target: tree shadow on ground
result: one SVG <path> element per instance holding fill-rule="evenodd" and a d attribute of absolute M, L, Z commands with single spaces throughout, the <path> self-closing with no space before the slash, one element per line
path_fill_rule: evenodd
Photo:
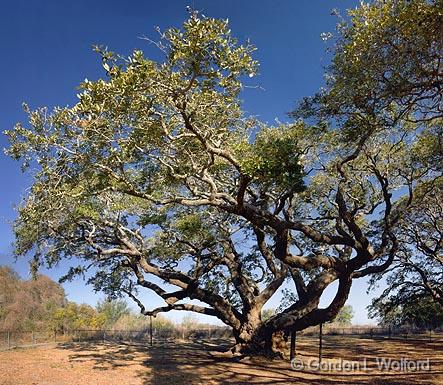
<path fill-rule="evenodd" d="M 236 357 L 223 352 L 230 346 L 226 341 L 194 341 L 196 342 L 157 343 L 152 346 L 140 343 L 78 343 L 60 345 L 60 349 L 68 349 L 72 351 L 69 357 L 70 361 L 93 361 L 95 369 L 106 370 L 131 365 L 143 385 L 195 385 L 199 384 L 218 385 L 273 384 L 328 385 L 347 384 L 382 385 L 436 385 L 441 383 L 443 378 L 443 352 L 432 345 L 419 350 L 420 354 L 434 353 L 431 363 L 431 372 L 375 372 L 371 370 L 367 372 L 321 372 L 313 370 L 293 370 L 288 361 L 279 360 L 271 361 L 261 358 Z M 386 355 L 393 357 L 404 354 L 411 356 L 414 350 L 412 344 L 400 344 L 374 346 L 374 342 L 360 341 L 358 348 L 367 355 L 378 356 Z M 359 360 L 357 356 L 352 356 L 357 348 L 350 346 L 349 341 L 337 339 L 326 344 L 324 360 L 333 360 L 337 358 Z M 302 341 L 299 346 L 302 354 L 298 355 L 304 359 L 316 356 L 316 345 L 311 341 Z"/>
<path fill-rule="evenodd" d="M 69 361 L 74 362 L 93 362 L 94 364 L 93 368 L 101 370 L 114 369 L 120 367 L 124 367 L 135 364 L 137 362 L 136 357 L 141 354 L 145 355 L 149 352 L 143 345 L 139 344 L 126 343 L 120 342 L 116 343 L 112 342 L 72 342 L 58 345 L 58 349 L 64 349 L 74 352 L 69 355 Z"/>
<path fill-rule="evenodd" d="M 298 383 L 304 385 L 366 384 L 371 385 L 436 385 L 440 383 L 436 376 L 443 374 L 443 369 L 440 359 L 435 369 L 428 372 L 391 372 L 387 373 L 373 372 L 373 366 L 369 372 L 352 373 L 348 372 L 334 372 L 296 371 L 291 368 L 289 362 L 280 360 L 270 361 L 260 358 L 242 358 L 229 356 L 222 354 L 212 346 L 202 343 L 195 343 L 178 346 L 166 346 L 160 349 L 154 349 L 144 364 L 152 370 L 148 374 L 140 373 L 144 385 L 159 385 L 170 384 L 179 385 L 190 384 L 194 385 L 201 384 L 219 385 L 270 384 L 281 385 Z"/>

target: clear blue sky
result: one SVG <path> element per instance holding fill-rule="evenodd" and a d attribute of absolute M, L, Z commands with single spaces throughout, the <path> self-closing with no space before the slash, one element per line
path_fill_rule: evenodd
<path fill-rule="evenodd" d="M 76 86 L 85 78 L 94 79 L 103 75 L 98 56 L 91 49 L 91 44 L 102 44 L 119 53 L 128 54 L 134 49 L 142 49 L 147 55 L 156 57 L 155 48 L 139 38 L 144 35 L 156 39 L 155 25 L 164 28 L 180 25 L 187 17 L 186 5 L 193 6 L 207 16 L 229 18 L 233 33 L 241 40 L 249 39 L 257 46 L 256 57 L 260 62 L 260 75 L 255 79 L 264 90 L 249 90 L 244 94 L 245 110 L 271 123 L 276 117 L 284 121 L 297 100 L 318 90 L 323 81 L 323 67 L 328 64 L 328 56 L 325 52 L 326 45 L 320 38 L 320 33 L 333 31 L 337 19 L 330 14 L 333 8 L 344 10 L 358 4 L 353 0 L 296 0 L 273 1 L 226 0 L 222 1 L 198 0 L 151 1 L 81 0 L 74 1 L 60 0 L 16 0 L 2 3 L 0 22 L 0 45 L 3 58 L 0 62 L 1 83 L 0 92 L 0 130 L 8 129 L 25 118 L 20 105 L 24 100 L 33 108 L 40 106 L 70 105 L 76 102 Z M 24 278 L 28 274 L 26 261 L 20 259 L 16 264 L 11 256 L 12 231 L 11 224 L 16 214 L 14 208 L 25 193 L 29 180 L 20 171 L 18 165 L 0 153 L 0 168 L 2 175 L 0 214 L 0 264 L 11 264 Z M 366 282 L 355 282 L 349 301 L 356 311 L 354 322 L 367 323 L 366 306 L 370 301 L 366 293 Z M 94 304 L 98 298 L 81 280 L 64 285 L 69 299 Z M 64 265 L 46 274 L 56 279 L 61 275 Z M 1 148 L 7 147 L 6 138 L 1 134 Z M 274 308 L 278 302 L 277 297 L 269 305 Z M 182 314 L 173 314 L 172 318 L 179 318 Z"/>

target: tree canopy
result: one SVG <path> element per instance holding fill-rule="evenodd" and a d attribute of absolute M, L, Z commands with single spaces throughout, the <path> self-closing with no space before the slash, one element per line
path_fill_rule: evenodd
<path fill-rule="evenodd" d="M 68 271 L 67 279 L 90 269 L 90 283 L 110 296 L 129 295 L 147 316 L 171 310 L 187 310 L 215 316 L 233 328 L 238 348 L 243 351 L 270 349 L 274 331 L 298 330 L 332 320 L 346 302 L 353 280 L 381 273 L 391 266 L 407 242 L 399 231 L 408 216 L 415 222 L 420 218 L 411 211 L 418 199 L 440 194 L 435 188 L 441 181 L 441 85 L 441 1 L 376 1 L 349 12 L 350 19 L 341 21 L 326 90 L 304 101 L 293 115 L 304 119 L 271 127 L 243 113 L 239 91 L 257 74 L 258 64 L 253 58 L 254 46 L 233 39 L 227 21 L 191 15 L 182 27 L 163 31 L 157 45 L 165 59 L 157 63 L 138 51 L 126 58 L 97 47 L 106 76 L 96 81 L 84 80 L 75 106 L 65 108 L 29 110 L 29 127 L 18 125 L 8 133 L 12 144 L 6 152 L 35 170 L 32 189 L 21 206 L 15 227 L 17 255 L 33 253 L 36 267 L 43 262 L 51 266 L 64 258 L 78 257 L 82 263 Z M 290 283 L 296 301 L 266 320 L 261 317 L 263 306 L 286 280 Z M 139 300 L 138 292 L 146 288 L 163 299 L 166 305 L 152 310 Z M 337 281 L 337 292 L 328 307 L 318 307 L 325 288 Z"/>

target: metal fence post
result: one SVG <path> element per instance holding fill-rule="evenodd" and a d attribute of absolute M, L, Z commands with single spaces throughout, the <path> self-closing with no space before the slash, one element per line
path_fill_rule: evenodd
<path fill-rule="evenodd" d="M 322 358 L 323 352 L 322 353 L 323 347 L 323 343 L 322 339 L 323 335 L 323 323 L 320 323 L 319 336 L 319 364 L 323 363 L 322 362 Z"/>
<path fill-rule="evenodd" d="M 296 331 L 292 331 L 291 335 L 290 350 L 290 359 L 291 361 L 295 358 L 296 354 Z"/>
<path fill-rule="evenodd" d="M 11 344 L 10 331 L 8 331 L 7 334 L 7 339 L 8 351 L 11 347 Z"/>
<path fill-rule="evenodd" d="M 152 319 L 152 315 L 150 315 L 150 330 L 149 328 L 150 332 L 150 345 L 152 348 L 153 344 L 153 334 Z"/>

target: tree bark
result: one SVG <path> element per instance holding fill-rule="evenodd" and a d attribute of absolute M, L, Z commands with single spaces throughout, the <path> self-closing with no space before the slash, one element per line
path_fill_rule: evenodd
<path fill-rule="evenodd" d="M 233 332 L 236 340 L 235 345 L 231 348 L 231 352 L 251 356 L 264 356 L 268 358 L 272 358 L 283 357 L 285 349 L 282 349 L 281 342 L 285 338 L 282 332 L 273 332 L 270 328 L 265 328 L 263 323 L 253 330 L 248 326 L 247 330 L 245 329 L 240 333 Z"/>
<path fill-rule="evenodd" d="M 288 354 L 287 344 L 288 338 L 291 332 L 298 331 L 330 321 L 336 316 L 345 303 L 348 297 L 352 283 L 351 274 L 346 274 L 339 278 L 339 283 L 336 295 L 328 307 L 321 309 L 318 308 L 319 302 L 322 291 L 318 292 L 313 292 L 305 298 L 296 303 L 285 311 L 276 315 L 265 322 L 261 322 L 260 312 L 255 311 L 248 314 L 246 322 L 242 323 L 240 328 L 234 330 L 234 335 L 236 342 L 231 351 L 234 353 L 239 353 L 252 356 L 257 355 L 265 356 L 271 358 L 282 358 Z"/>

